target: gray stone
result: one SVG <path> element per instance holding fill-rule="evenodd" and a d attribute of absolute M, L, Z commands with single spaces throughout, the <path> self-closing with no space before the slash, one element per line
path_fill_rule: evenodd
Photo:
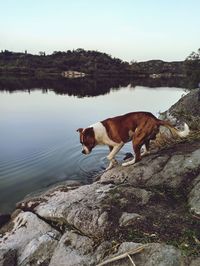
<path fill-rule="evenodd" d="M 200 181 L 196 183 L 196 179 L 198 180 L 200 179 L 200 175 L 194 180 L 195 185 L 189 194 L 189 198 L 188 201 L 190 208 L 191 211 L 198 215 L 200 215 Z"/>
<path fill-rule="evenodd" d="M 88 238 L 87 237 L 78 235 L 74 233 L 71 233 L 67 232 L 67 233 L 63 235 L 56 249 L 55 250 L 50 262 L 49 266 L 80 266 L 87 266 L 94 265 L 95 260 L 91 257 L 91 252 L 93 248 L 93 241 Z"/>
<path fill-rule="evenodd" d="M 115 182 L 113 183 L 117 183 L 130 182 L 132 186 L 144 185 L 147 181 L 147 180 L 151 179 L 154 174 L 161 171 L 167 162 L 169 158 L 170 157 L 166 155 L 160 156 L 158 156 L 154 154 L 155 155 L 150 155 L 143 158 L 141 162 L 137 163 L 134 165 L 123 167 L 119 165 L 104 173 L 101 177 L 100 181 L 104 183 L 107 180 Z"/>
<path fill-rule="evenodd" d="M 113 246 L 111 242 L 107 241 L 102 242 L 98 247 L 97 247 L 95 252 L 94 255 L 96 259 L 97 262 L 99 263 L 103 260 L 106 255 L 106 252 L 107 254 L 108 250 L 111 250 Z"/>
<path fill-rule="evenodd" d="M 103 186 L 95 182 L 94 184 L 82 186 L 74 190 L 68 190 L 60 189 L 60 187 L 56 188 L 52 191 L 50 193 L 46 193 L 41 197 L 23 201 L 18 205 L 19 208 L 24 209 L 29 209 L 33 211 L 42 217 L 48 220 L 56 221 L 61 224 L 64 223 L 72 226 L 76 228 L 86 235 L 91 235 L 97 237 L 101 237 L 109 226 L 107 213 L 102 209 L 102 202 L 107 196 L 108 192 L 112 189 L 112 185 L 107 185 Z"/>
<path fill-rule="evenodd" d="M 19 265 L 27 265 L 22 262 L 30 260 L 27 258 L 31 257 L 32 259 L 34 253 L 41 248 L 42 244 L 44 246 L 49 242 L 53 243 L 55 241 L 51 241 L 60 237 L 60 233 L 52 228 L 52 227 L 45 222 L 40 219 L 34 214 L 30 212 L 25 212 L 21 211 L 8 225 L 8 230 L 2 233 L 2 237 L 0 240 L 0 247 L 7 251 L 12 250 L 17 250 L 18 258 L 17 260 Z M 48 254 L 44 254 L 44 257 L 48 257 L 50 253 L 48 250 Z M 39 255 L 39 259 L 43 259 Z"/>
<path fill-rule="evenodd" d="M 79 181 L 75 180 L 65 180 L 67 181 L 63 181 L 63 182 L 59 184 L 62 185 L 66 186 L 70 188 L 75 188 L 81 186 L 81 183 Z"/>
<path fill-rule="evenodd" d="M 104 183 L 107 180 L 111 181 L 118 184 L 120 179 L 125 181 L 123 182 L 127 182 L 134 186 L 150 187 L 155 186 L 163 186 L 174 188 L 179 188 L 186 179 L 190 176 L 195 178 L 194 174 L 198 172 L 200 167 L 200 142 L 191 152 L 191 147 L 189 143 L 184 145 L 184 149 L 182 153 L 179 151 L 175 151 L 172 153 L 169 149 L 170 155 L 168 155 L 167 149 L 165 154 L 161 151 L 157 153 L 150 154 L 134 165 L 126 167 L 118 166 L 108 171 L 103 174 L 100 181 Z"/>
<path fill-rule="evenodd" d="M 28 243 L 18 258 L 18 265 L 23 266 L 32 265 L 30 266 L 43 265 L 49 265 L 50 260 L 53 254 L 54 250 L 58 244 L 58 240 L 56 239 L 54 234 L 50 232 L 47 233 L 43 235 L 36 238 L 35 238 Z"/>
<path fill-rule="evenodd" d="M 191 90 L 188 94 L 183 97 L 176 103 L 170 107 L 168 111 L 162 113 L 162 119 L 169 119 L 171 122 L 175 121 L 176 125 L 178 121 L 182 122 L 186 122 L 189 125 L 190 129 L 199 130 L 200 128 L 200 108 L 199 93 L 199 89 Z"/>
<path fill-rule="evenodd" d="M 148 244 L 144 245 L 144 250 L 143 250 L 139 253 L 131 256 L 133 260 L 136 265 L 149 266 L 180 266 L 184 265 L 184 261 L 180 251 L 176 248 L 172 246 L 163 244 L 153 243 Z M 142 246 L 142 244 L 130 242 L 125 242 L 120 245 L 120 246 L 117 253 L 116 253 L 111 256 L 109 256 L 109 258 L 114 257 L 118 255 L 124 254 L 124 253 Z M 127 257 L 125 258 L 124 258 L 109 264 L 111 266 L 111 265 L 116 266 L 125 266 L 132 265 L 128 257 Z M 108 258 L 108 257 L 104 259 L 105 260 L 109 259 Z"/>
<path fill-rule="evenodd" d="M 200 160 L 199 162 L 200 154 L 200 149 L 198 149 L 193 152 L 189 154 L 181 155 L 183 154 L 174 154 L 168 161 L 160 173 L 156 173 L 152 178 L 147 181 L 146 186 L 164 185 L 168 187 L 176 188 L 180 187 L 182 182 L 190 175 L 192 175 L 199 169 L 200 165 Z"/>
<path fill-rule="evenodd" d="M 119 220 L 119 224 L 121 227 L 126 226 L 132 225 L 133 224 L 137 221 L 143 218 L 142 216 L 136 213 L 131 213 L 123 212 Z"/>
<path fill-rule="evenodd" d="M 190 262 L 189 266 L 199 266 L 200 264 L 200 257 L 194 259 Z"/>

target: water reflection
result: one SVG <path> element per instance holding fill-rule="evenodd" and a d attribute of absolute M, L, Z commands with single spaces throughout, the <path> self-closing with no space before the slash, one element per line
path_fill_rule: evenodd
<path fill-rule="evenodd" d="M 29 91 L 39 88 L 45 93 L 51 90 L 58 94 L 66 94 L 70 96 L 85 97 L 92 97 L 109 93 L 112 90 L 117 90 L 123 87 L 127 87 L 130 83 L 130 87 L 134 88 L 136 86 L 143 86 L 152 88 L 159 87 L 169 87 L 186 88 L 187 86 L 186 80 L 182 78 L 178 77 L 168 78 L 145 78 L 141 79 L 121 78 L 107 78 L 95 79 L 85 78 L 81 79 L 51 78 L 46 79 L 46 78 L 39 79 L 35 78 L 30 78 L 4 77 L 0 77 L 0 91 L 6 91 L 13 92 L 18 90 Z"/>

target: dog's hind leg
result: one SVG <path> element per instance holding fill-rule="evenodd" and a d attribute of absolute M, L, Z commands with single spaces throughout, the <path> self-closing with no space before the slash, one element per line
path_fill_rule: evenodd
<path fill-rule="evenodd" d="M 123 163 L 122 162 L 122 166 L 128 166 L 134 164 L 135 162 L 135 156 L 134 159 L 133 159 L 130 161 Z"/>
<path fill-rule="evenodd" d="M 140 151 L 143 144 L 145 144 L 145 132 L 144 134 L 141 130 L 139 133 L 139 130 L 132 140 L 133 147 L 134 153 L 135 151 L 135 156 L 132 160 L 122 164 L 122 166 L 126 166 L 134 164 L 139 161 L 141 160 L 141 156 Z"/>
<path fill-rule="evenodd" d="M 149 142 L 151 141 L 146 141 L 141 148 L 141 157 L 143 157 L 149 154 L 150 154 L 149 147 L 150 143 Z"/>

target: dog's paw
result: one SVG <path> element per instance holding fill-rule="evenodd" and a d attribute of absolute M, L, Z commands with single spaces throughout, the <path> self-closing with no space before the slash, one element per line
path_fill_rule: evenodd
<path fill-rule="evenodd" d="M 123 168 L 124 167 L 128 166 L 128 163 L 122 163 Z"/>
<path fill-rule="evenodd" d="M 112 160 L 113 165 L 118 165 L 118 161 L 115 159 Z"/>
<path fill-rule="evenodd" d="M 104 170 L 106 171 L 111 170 L 113 167 L 113 165 L 110 166 L 110 165 Z"/>
<path fill-rule="evenodd" d="M 134 159 L 124 163 L 122 163 L 123 168 L 124 167 L 135 164 L 135 157 Z"/>
<path fill-rule="evenodd" d="M 113 157 L 109 155 L 106 157 L 109 161 L 113 160 Z"/>

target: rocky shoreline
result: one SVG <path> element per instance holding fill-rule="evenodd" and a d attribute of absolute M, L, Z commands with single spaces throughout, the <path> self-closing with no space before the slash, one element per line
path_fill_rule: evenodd
<path fill-rule="evenodd" d="M 199 130 L 195 130 L 186 139 L 170 143 L 166 142 L 160 149 L 152 148 L 152 152 L 141 161 L 133 166 L 125 167 L 118 165 L 114 168 L 102 174 L 98 180 L 89 185 L 80 186 L 76 183 L 65 183 L 57 186 L 40 195 L 31 198 L 27 198 L 17 204 L 16 209 L 10 216 L 4 216 L 4 224 L 0 230 L 0 265 L 7 266 L 18 265 L 22 266 L 29 265 L 65 265 L 70 266 L 87 265 L 133 265 L 131 258 L 136 265 L 155 266 L 185 265 L 194 266 L 200 265 L 200 137 Z M 200 91 L 194 90 L 176 104 L 177 111 L 181 105 L 181 113 L 186 114 L 184 118 L 191 128 L 197 129 L 198 122 L 200 122 L 200 104 L 197 96 Z M 169 109 L 163 116 L 177 120 L 179 116 L 175 116 L 175 105 L 172 113 Z M 116 262 L 101 263 L 117 256 Z M 192 99 L 194 108 L 188 107 L 188 99 Z M 123 258 L 118 258 L 120 254 Z"/>

